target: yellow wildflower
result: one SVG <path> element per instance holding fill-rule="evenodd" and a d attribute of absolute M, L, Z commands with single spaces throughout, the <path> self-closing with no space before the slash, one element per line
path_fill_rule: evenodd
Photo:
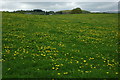
<path fill-rule="evenodd" d="M 82 61 L 85 62 L 86 62 L 86 60 Z"/>
<path fill-rule="evenodd" d="M 63 74 L 68 74 L 68 72 L 64 72 Z"/>
<path fill-rule="evenodd" d="M 58 75 L 61 75 L 61 73 L 58 73 Z"/>

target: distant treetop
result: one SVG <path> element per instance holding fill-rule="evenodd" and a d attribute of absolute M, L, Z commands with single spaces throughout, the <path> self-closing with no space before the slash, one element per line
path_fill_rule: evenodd
<path fill-rule="evenodd" d="M 78 14 L 82 13 L 82 12 L 81 8 L 76 8 L 72 10 L 71 13 L 72 14 Z"/>

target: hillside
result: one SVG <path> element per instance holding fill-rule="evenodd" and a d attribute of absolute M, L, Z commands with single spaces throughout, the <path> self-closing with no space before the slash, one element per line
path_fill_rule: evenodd
<path fill-rule="evenodd" d="M 57 13 L 68 14 L 70 14 L 72 10 L 62 10 L 60 11 L 55 12 Z M 90 13 L 90 11 L 82 10 L 82 13 Z"/>

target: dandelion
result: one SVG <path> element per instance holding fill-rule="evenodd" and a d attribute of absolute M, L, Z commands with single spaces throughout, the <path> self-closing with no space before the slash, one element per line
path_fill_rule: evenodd
<path fill-rule="evenodd" d="M 118 72 L 114 73 L 117 74 L 118 74 Z"/>
<path fill-rule="evenodd" d="M 0 62 L 2 62 L 2 59 L 0 59 Z"/>
<path fill-rule="evenodd" d="M 56 70 L 60 69 L 58 68 L 54 69 Z"/>
<path fill-rule="evenodd" d="M 63 64 L 60 65 L 63 66 Z"/>
<path fill-rule="evenodd" d="M 16 56 L 16 54 L 13 55 Z"/>
<path fill-rule="evenodd" d="M 108 74 L 109 74 L 109 72 L 105 72 Z"/>
<path fill-rule="evenodd" d="M 75 57 L 70 57 L 73 58 Z"/>
<path fill-rule="evenodd" d="M 61 75 L 61 73 L 58 73 L 58 75 Z"/>
<path fill-rule="evenodd" d="M 46 50 L 46 52 L 52 52 L 50 50 Z"/>
<path fill-rule="evenodd" d="M 52 69 L 55 69 L 55 67 L 52 67 Z"/>
<path fill-rule="evenodd" d="M 28 53 L 28 51 L 25 52 Z"/>
<path fill-rule="evenodd" d="M 72 63 L 72 61 L 69 62 Z"/>
<path fill-rule="evenodd" d="M 79 61 L 76 61 L 76 63 L 79 63 Z"/>
<path fill-rule="evenodd" d="M 83 59 L 82 57 L 81 59 Z"/>
<path fill-rule="evenodd" d="M 58 67 L 61 65 L 54 65 Z"/>
<path fill-rule="evenodd" d="M 85 71 L 80 71 L 83 73 Z"/>
<path fill-rule="evenodd" d="M 68 72 L 64 72 L 63 74 L 68 74 Z"/>
<path fill-rule="evenodd" d="M 85 73 L 88 73 L 90 71 L 85 71 Z"/>
<path fill-rule="evenodd" d="M 90 56 L 89 60 L 93 60 L 95 58 L 91 58 Z"/>
<path fill-rule="evenodd" d="M 86 60 L 82 61 L 85 62 L 86 62 Z"/>
<path fill-rule="evenodd" d="M 53 54 L 55 56 L 58 54 Z"/>
<path fill-rule="evenodd" d="M 96 68 L 95 66 L 94 68 Z"/>
<path fill-rule="evenodd" d="M 45 54 L 42 56 L 47 56 Z"/>
<path fill-rule="evenodd" d="M 7 53 L 10 53 L 10 50 L 6 50 Z"/>
<path fill-rule="evenodd" d="M 108 63 L 108 66 L 112 66 L 113 65 Z"/>
<path fill-rule="evenodd" d="M 82 68 L 82 66 L 79 66 L 79 68 Z"/>

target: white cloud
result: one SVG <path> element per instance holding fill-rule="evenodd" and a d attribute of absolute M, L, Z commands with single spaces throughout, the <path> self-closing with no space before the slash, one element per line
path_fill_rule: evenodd
<path fill-rule="evenodd" d="M 27 10 L 36 9 L 40 9 L 49 11 L 52 10 L 56 11 L 61 10 L 70 10 L 74 8 L 79 7 L 85 10 L 94 11 L 102 11 L 113 10 L 117 10 L 118 4 L 117 6 L 117 2 L 24 2 L 10 1 L 2 1 L 2 7 L 0 7 L 0 10 L 4 10 L 8 11 L 9 9 L 9 11 L 20 10 Z"/>
<path fill-rule="evenodd" d="M 6 1 L 10 1 L 23 2 L 119 2 L 119 0 L 7 0 Z M 5 0 L 4 0 L 1 1 L 5 1 Z"/>

